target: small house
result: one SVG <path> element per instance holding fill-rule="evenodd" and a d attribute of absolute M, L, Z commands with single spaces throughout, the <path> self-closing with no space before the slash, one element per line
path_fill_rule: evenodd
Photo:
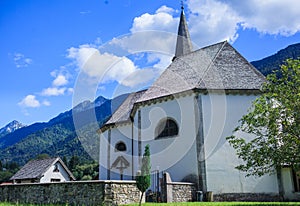
<path fill-rule="evenodd" d="M 12 180 L 14 184 L 23 183 L 41 183 L 60 182 L 73 181 L 76 179 L 75 178 L 71 172 L 64 163 L 59 157 L 55 158 L 52 158 L 33 160 L 24 165 L 16 174 L 12 176 L 10 180 Z"/>

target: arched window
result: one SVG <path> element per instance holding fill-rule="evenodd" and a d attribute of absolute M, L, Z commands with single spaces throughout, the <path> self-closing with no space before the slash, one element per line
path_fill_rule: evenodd
<path fill-rule="evenodd" d="M 155 133 L 155 137 L 158 138 L 170 137 L 178 135 L 178 131 L 179 131 L 177 123 L 172 119 L 170 117 L 159 122 L 158 126 L 156 128 Z"/>
<path fill-rule="evenodd" d="M 115 145 L 115 151 L 119 151 L 123 152 L 127 150 L 126 146 L 124 142 L 121 141 L 119 142 Z"/>

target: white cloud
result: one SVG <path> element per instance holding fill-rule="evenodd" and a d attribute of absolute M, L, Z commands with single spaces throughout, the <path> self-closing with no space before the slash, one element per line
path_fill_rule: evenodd
<path fill-rule="evenodd" d="M 45 100 L 41 103 L 45 106 L 50 106 L 52 104 L 47 100 Z"/>
<path fill-rule="evenodd" d="M 18 105 L 25 107 L 31 107 L 33 108 L 40 107 L 40 103 L 36 98 L 36 96 L 32 95 L 27 95 L 23 100 L 18 103 Z"/>
<path fill-rule="evenodd" d="M 66 90 L 66 88 L 64 87 L 62 88 L 50 87 L 45 89 L 44 89 L 41 94 L 41 95 L 46 96 L 55 96 L 64 95 Z"/>
<path fill-rule="evenodd" d="M 151 14 L 147 13 L 141 15 L 141 16 L 134 18 L 133 24 L 131 29 L 130 30 L 132 33 L 140 31 L 151 30 L 156 30 L 169 32 L 173 32 L 178 26 L 178 22 L 179 18 L 175 18 L 171 15 L 174 11 L 173 9 L 166 6 L 163 6 L 158 9 L 157 9 L 155 14 Z"/>
<path fill-rule="evenodd" d="M 255 29 L 259 32 L 274 35 L 280 35 L 287 36 L 295 34 L 296 32 L 300 31 L 300 24 L 299 20 L 300 16 L 300 5 L 298 0 L 284 0 L 286 1 L 278 0 L 266 0 L 262 1 L 258 0 L 238 1 L 232 1 L 226 0 L 225 2 L 232 7 L 235 11 L 241 17 L 243 21 L 242 25 L 246 28 L 251 28 Z"/>
<path fill-rule="evenodd" d="M 120 57 L 112 54 L 106 53 L 102 53 L 92 45 L 88 46 L 89 45 L 83 45 L 78 48 L 71 47 L 68 51 L 69 52 L 68 57 L 74 60 L 74 61 L 79 69 L 90 77 L 99 79 L 99 83 L 104 83 L 112 81 L 116 81 L 121 83 L 123 79 L 130 75 L 132 72 L 136 71 L 137 68 L 131 60 L 126 57 Z"/>
<path fill-rule="evenodd" d="M 300 18 L 300 5 L 298 0 L 289 0 L 285 1 L 279 0 L 249 0 L 245 1 L 235 0 L 188 0 L 185 10 L 190 33 L 193 42 L 200 47 L 226 40 L 232 43 L 238 38 L 238 31 L 240 28 L 249 29 L 254 29 L 263 34 L 279 35 L 288 36 L 300 31 L 300 21 L 297 20 Z M 166 6 L 162 6 L 153 14 L 146 13 L 134 19 L 132 26 L 130 30 L 132 33 L 137 32 L 154 30 L 161 31 L 170 32 L 176 35 L 179 20 L 178 15 L 173 9 Z M 170 53 L 175 51 L 171 49 L 175 43 L 174 39 L 170 41 L 164 37 L 157 36 L 153 33 L 152 35 L 145 35 L 146 38 L 134 38 L 134 42 L 129 40 L 129 38 L 116 41 L 117 43 L 130 48 L 136 45 L 140 45 L 147 49 L 148 43 L 146 42 L 151 42 L 152 48 L 157 44 L 158 51 L 163 47 L 156 42 L 163 44 L 165 48 L 169 47 Z"/>
<path fill-rule="evenodd" d="M 258 0 L 249 0 L 245 1 L 235 0 L 189 0 L 187 4 L 190 11 L 189 20 L 189 25 L 191 36 L 193 41 L 200 46 L 202 46 L 224 40 L 228 40 L 233 43 L 238 37 L 238 28 L 250 29 L 254 29 L 258 32 L 263 34 L 280 35 L 286 36 L 295 34 L 295 33 L 300 31 L 300 23 L 298 20 L 300 17 L 300 5 L 298 0 L 289 0 L 285 1 L 277 0 L 266 0 L 262 1 Z"/>
<path fill-rule="evenodd" d="M 155 77 L 155 73 L 153 69 L 139 69 L 132 73 L 124 79 L 123 78 L 122 85 L 127 86 L 133 88 L 131 87 L 139 86 L 143 86 L 150 82 Z"/>
<path fill-rule="evenodd" d="M 20 53 L 15 53 L 14 56 L 14 62 L 17 68 L 19 68 L 26 67 L 32 63 L 32 59 L 28 58 L 25 57 L 24 54 Z"/>
<path fill-rule="evenodd" d="M 68 82 L 67 78 L 65 78 L 67 77 L 61 74 L 59 74 L 53 81 L 53 83 L 52 81 L 53 86 L 62 86 L 67 84 Z"/>

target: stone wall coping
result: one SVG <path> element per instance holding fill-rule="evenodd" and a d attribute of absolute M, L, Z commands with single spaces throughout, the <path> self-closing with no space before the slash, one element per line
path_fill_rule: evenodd
<path fill-rule="evenodd" d="M 12 184 L 0 185 L 0 188 L 3 187 L 19 186 L 32 185 L 42 185 L 59 184 L 97 184 L 97 183 L 101 184 L 105 183 L 106 184 L 112 184 L 110 183 L 117 184 L 136 184 L 136 181 L 130 180 L 92 180 L 88 181 L 72 181 L 60 182 L 42 183 L 24 183 Z"/>
<path fill-rule="evenodd" d="M 184 182 L 168 182 L 167 185 L 196 185 L 194 183 Z"/>

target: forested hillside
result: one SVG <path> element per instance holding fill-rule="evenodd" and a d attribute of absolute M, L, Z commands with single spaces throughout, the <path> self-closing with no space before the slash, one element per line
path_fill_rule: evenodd
<path fill-rule="evenodd" d="M 296 43 L 298 44 L 293 44 L 279 51 L 275 54 L 257 61 L 255 61 L 251 62 L 252 65 L 257 68 L 260 72 L 266 76 L 267 75 L 271 73 L 273 72 L 271 71 L 277 70 L 281 67 L 279 66 L 282 65 L 286 59 L 293 58 L 291 59 L 296 59 L 300 57 L 300 43 Z"/>

